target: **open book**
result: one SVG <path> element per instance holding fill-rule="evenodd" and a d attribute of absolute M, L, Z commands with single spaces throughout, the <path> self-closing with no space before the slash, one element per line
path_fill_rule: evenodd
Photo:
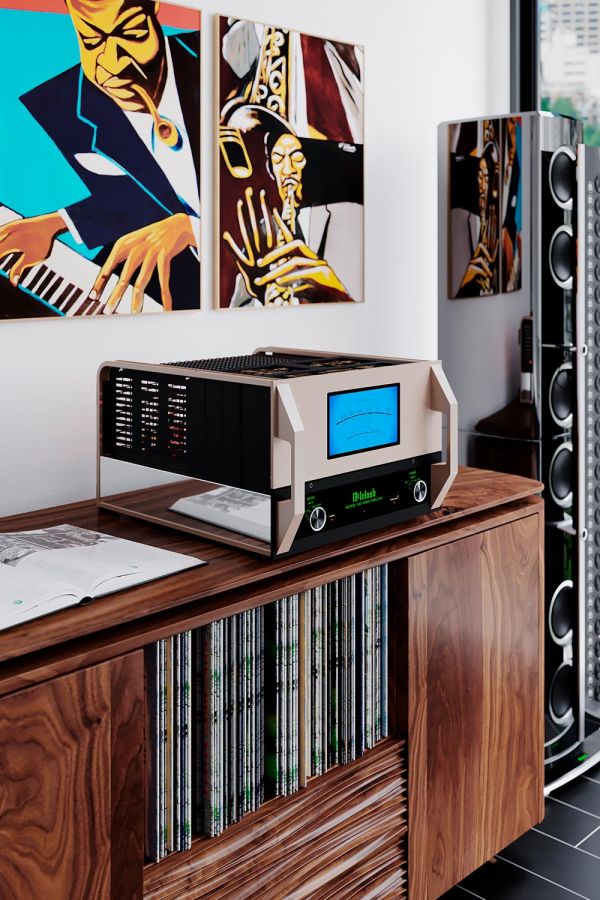
<path fill-rule="evenodd" d="M 271 538 L 271 499 L 269 495 L 227 486 L 222 486 L 197 495 L 184 497 L 174 503 L 170 509 L 176 512 L 231 530 L 269 542 Z"/>
<path fill-rule="evenodd" d="M 196 558 L 65 524 L 44 529 L 22 532 L 0 533 L 0 630 L 43 615 L 117 591 L 206 563 Z"/>

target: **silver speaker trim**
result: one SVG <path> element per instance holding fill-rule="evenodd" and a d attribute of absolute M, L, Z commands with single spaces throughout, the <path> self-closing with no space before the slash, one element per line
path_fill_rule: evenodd
<path fill-rule="evenodd" d="M 564 441 L 556 449 L 551 459 L 548 471 L 548 488 L 555 504 L 561 508 L 565 509 L 572 506 L 573 498 L 573 491 L 571 490 L 567 496 L 563 499 L 558 498 L 554 492 L 552 485 L 552 479 L 551 477 L 556 458 L 562 450 L 567 449 L 573 457 L 573 444 L 569 441 Z"/>
<path fill-rule="evenodd" d="M 552 173 L 556 158 L 560 154 L 564 154 L 568 156 L 572 162 L 576 162 L 576 154 L 572 148 L 566 145 L 562 145 L 556 149 L 552 155 L 549 166 L 548 176 L 549 186 L 554 202 L 561 208 L 568 211 L 573 210 L 574 196 L 572 196 L 566 201 L 560 200 L 555 193 L 552 181 Z M 575 184 L 575 192 L 578 186 Z"/>
<path fill-rule="evenodd" d="M 552 389 L 556 379 L 561 371 L 573 371 L 573 366 L 571 362 L 566 362 L 557 368 L 552 377 L 548 391 L 548 406 L 552 418 L 557 425 L 565 429 L 569 429 L 572 427 L 573 419 L 573 411 L 571 411 L 565 419 L 559 419 L 554 413 L 551 399 L 552 395 Z"/>
<path fill-rule="evenodd" d="M 563 290 L 572 290 L 574 280 L 572 275 L 564 281 L 562 281 L 557 277 L 552 264 L 552 253 L 553 247 L 558 235 L 561 233 L 567 233 L 572 241 L 573 239 L 573 230 L 571 225 L 563 224 L 556 229 L 551 239 L 548 254 L 548 262 L 551 275 L 556 284 Z"/>
<path fill-rule="evenodd" d="M 586 759 L 563 775 L 546 785 L 544 789 L 544 797 L 550 796 L 552 792 L 565 785 L 584 774 L 585 772 L 594 767 L 600 762 L 600 751 L 591 755 Z M 554 758 L 553 761 L 567 755 L 574 748 L 571 748 L 564 753 Z"/>
<path fill-rule="evenodd" d="M 562 740 L 567 732 L 571 729 L 574 720 L 569 721 L 563 726 L 561 731 L 544 742 L 544 751 L 546 751 L 555 744 Z M 545 765 L 568 753 L 576 746 L 580 744 L 579 738 L 577 737 L 567 750 L 562 750 L 552 756 L 545 757 L 544 765 Z"/>
<path fill-rule="evenodd" d="M 586 188 L 588 167 L 587 162 L 588 149 L 582 143 L 577 146 L 577 234 L 581 237 L 577 242 L 577 286 L 575 300 L 575 326 L 576 355 L 574 360 L 576 368 L 575 379 L 576 386 L 577 468 L 578 496 L 575 511 L 575 526 L 577 537 L 577 571 L 578 621 L 581 625 L 576 640 L 577 645 L 578 689 L 580 700 L 578 712 L 578 728 L 580 740 L 585 739 L 586 675 L 587 637 L 586 620 L 587 571 L 586 566 L 588 552 L 587 545 L 587 470 L 586 447 L 587 438 L 586 395 L 586 380 L 589 361 L 586 343 L 586 294 L 588 287 L 588 275 L 586 270 L 587 256 L 586 226 L 588 205 Z"/>
<path fill-rule="evenodd" d="M 567 634 L 562 638 L 560 638 L 556 635 L 552 626 L 552 615 L 555 603 L 558 596 L 564 587 L 573 589 L 574 585 L 572 580 L 566 579 L 555 589 L 549 606 L 548 617 L 548 629 L 555 644 L 562 647 L 572 642 L 573 638 L 573 629 L 571 628 Z"/>
<path fill-rule="evenodd" d="M 556 725 L 561 726 L 574 721 L 574 717 L 573 706 L 571 705 L 566 713 L 561 717 L 554 716 L 551 700 L 553 687 L 557 678 L 562 670 L 567 666 L 572 669 L 574 668 L 570 662 L 563 661 L 555 672 L 551 682 L 548 694 L 548 711 L 552 720 Z"/>

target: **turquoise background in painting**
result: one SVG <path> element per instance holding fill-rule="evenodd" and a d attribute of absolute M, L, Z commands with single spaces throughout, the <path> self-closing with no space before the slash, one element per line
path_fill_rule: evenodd
<path fill-rule="evenodd" d="M 62 14 L 0 9 L 0 203 L 26 216 L 56 211 L 88 196 L 87 188 L 68 164 L 54 143 L 18 99 L 22 94 L 79 62 L 78 43 L 70 17 Z M 65 235 L 63 240 L 88 257 L 93 257 L 98 250 L 88 252 Z M 180 33 L 181 29 L 164 27 L 165 34 Z"/>

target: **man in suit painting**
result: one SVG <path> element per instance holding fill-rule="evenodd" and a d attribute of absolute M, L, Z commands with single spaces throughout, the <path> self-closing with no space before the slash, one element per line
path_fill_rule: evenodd
<path fill-rule="evenodd" d="M 12 222 L 0 229 L 0 257 L 17 252 L 21 254 L 11 268 L 10 281 L 16 285 L 25 270 L 47 258 L 57 237 L 66 231 L 89 248 L 104 247 L 104 262 L 91 295 L 106 300 L 105 312 L 114 312 L 129 284 L 133 285 L 132 312 L 141 312 L 144 293 L 156 281 L 164 309 L 198 307 L 199 275 L 197 224 L 199 220 L 198 162 L 199 154 L 199 32 L 190 32 L 166 38 L 158 21 L 159 3 L 139 0 L 65 0 L 79 43 L 80 63 L 39 86 L 20 98 L 30 112 L 47 132 L 89 191 L 89 196 L 63 210 Z M 119 281 L 109 297 L 101 296 L 111 273 L 121 265 Z"/>

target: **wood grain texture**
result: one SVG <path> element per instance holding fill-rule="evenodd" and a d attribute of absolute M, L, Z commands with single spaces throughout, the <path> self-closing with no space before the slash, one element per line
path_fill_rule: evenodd
<path fill-rule="evenodd" d="M 209 559 L 211 565 L 143 586 L 0 633 L 0 900 L 55 899 L 39 872 L 56 872 L 57 899 L 223 898 L 347 900 L 351 897 L 398 898 L 406 895 L 408 861 L 411 900 L 428 900 L 442 893 L 541 817 L 543 680 L 540 676 L 542 563 L 537 550 L 542 539 L 540 484 L 516 477 L 464 469 L 448 497 L 449 506 L 432 516 L 299 556 L 272 562 L 102 511 L 87 503 L 0 522 L 0 531 L 68 522 Z M 333 770 L 293 797 L 273 800 L 216 839 L 195 841 L 192 850 L 143 869 L 143 663 L 140 648 L 155 640 L 385 562 L 390 562 L 390 720 L 394 736 L 354 763 Z M 409 730 L 409 809 L 402 737 Z M 406 848 L 407 818 L 412 839 Z"/>
<path fill-rule="evenodd" d="M 429 858 L 424 850 L 428 836 L 428 810 L 429 802 L 427 770 L 428 739 L 427 718 L 429 701 L 427 675 L 428 651 L 427 632 L 428 608 L 427 595 L 429 558 L 427 552 L 411 558 L 408 563 L 408 583 L 409 597 L 408 638 L 409 653 L 408 674 L 408 770 L 409 774 L 408 841 L 409 900 L 428 900 Z"/>
<path fill-rule="evenodd" d="M 0 880 L 3 900 L 36 900 L 40 897 L 68 897 L 72 900 L 110 898 L 110 850 L 111 664 L 106 664 L 95 670 L 86 670 L 4 699 L 0 702 Z"/>
<path fill-rule="evenodd" d="M 199 900 L 206 897 L 236 900 L 321 900 L 354 896 L 401 897 L 406 876 L 404 843 L 406 831 L 406 782 L 403 741 L 388 739 L 353 763 L 335 768 L 325 775 L 310 781 L 308 787 L 291 797 L 271 801 L 217 838 L 197 840 L 190 851 L 145 868 L 145 897 L 155 900 Z M 378 893 L 369 893 L 377 885 Z"/>
<path fill-rule="evenodd" d="M 0 652 L 8 653 L 12 658 L 0 663 L 0 695 L 140 648 L 150 642 L 190 628 L 196 628 L 215 620 L 362 570 L 371 566 L 404 559 L 412 555 L 520 518 L 542 507 L 542 499 L 533 497 L 464 519 L 458 523 L 446 523 L 412 538 L 408 536 L 344 557 L 337 564 L 335 559 L 328 559 L 322 564 L 296 570 L 228 592 L 188 599 L 184 604 L 179 602 L 173 586 L 182 576 L 175 576 L 146 586 L 141 600 L 139 588 L 29 623 L 6 633 L 14 642 L 4 641 L 4 633 L 0 632 Z M 63 648 L 60 643 L 68 640 L 69 625 L 78 635 L 89 610 L 93 610 L 95 626 L 90 625 L 90 637 L 80 637 Z M 28 647 L 27 636 L 34 645 L 39 640 L 44 648 L 19 657 L 19 648 Z M 48 648 L 48 629 L 56 633 L 54 645 Z M 119 610 L 119 620 L 110 604 L 113 599 Z M 135 609 L 139 613 L 135 620 L 127 622 Z M 155 605 L 163 611 L 151 615 Z M 110 630 L 98 631 L 101 623 Z M 171 602 L 167 609 L 163 609 L 167 599 Z M 125 619 L 125 625 L 115 624 Z"/>
<path fill-rule="evenodd" d="M 402 558 L 484 529 L 526 515 L 526 506 L 538 507 L 542 501 L 533 495 L 516 502 L 506 487 L 505 502 L 483 512 L 467 514 L 498 493 L 484 487 L 506 477 L 511 485 L 515 476 L 500 476 L 468 470 L 460 476 L 466 482 L 456 500 L 466 504 L 466 495 L 472 492 L 472 507 L 462 506 L 459 521 L 450 507 L 447 516 L 437 512 L 426 530 L 419 526 L 419 520 L 397 529 L 388 529 L 301 556 L 272 562 L 129 519 L 121 519 L 88 503 L 0 521 L 0 529 L 38 527 L 64 521 L 211 560 L 209 565 L 106 597 L 86 606 L 73 608 L 0 632 L 0 694 L 142 647 L 145 643 L 190 627 L 197 627 L 215 619 L 356 572 L 370 565 Z M 517 478 L 517 487 L 536 491 L 539 483 Z M 59 648 L 62 643 L 79 639 L 77 647 L 71 644 L 66 656 Z M 113 628 L 110 641 L 100 632 Z"/>
<path fill-rule="evenodd" d="M 138 651 L 111 662 L 111 895 L 114 900 L 140 900 L 143 896 L 144 820 L 144 736 L 145 714 L 144 671 L 143 651 Z"/>
<path fill-rule="evenodd" d="M 534 515 L 409 560 L 409 761 L 410 783 L 409 826 L 409 896 L 414 900 L 433 900 L 543 818 L 543 712 L 539 650 L 543 622 L 542 587 L 539 576 L 539 517 Z"/>
<path fill-rule="evenodd" d="M 481 823 L 482 854 L 489 856 L 488 849 L 504 847 L 544 818 L 543 784 L 544 780 L 543 740 L 540 740 L 543 706 L 539 701 L 544 669 L 539 653 L 540 637 L 543 633 L 543 589 L 538 576 L 538 535 L 539 519 L 531 518 L 507 528 L 490 530 L 484 537 L 482 549 L 482 611 L 484 705 L 483 709 L 480 801 L 486 810 L 501 809 L 503 815 L 490 815 Z"/>
<path fill-rule="evenodd" d="M 138 835 L 140 826 L 133 823 L 133 811 L 141 823 L 141 732 L 143 721 L 140 694 L 134 700 L 132 682 L 141 664 L 141 654 L 87 669 L 2 699 L 0 703 L 0 897 L 4 900 L 38 900 L 42 898 L 78 900 L 126 900 L 142 897 L 142 849 L 138 842 L 137 856 L 124 856 L 135 851 L 130 837 L 124 837 L 129 827 Z M 127 841 L 121 849 L 115 846 L 115 839 Z"/>

